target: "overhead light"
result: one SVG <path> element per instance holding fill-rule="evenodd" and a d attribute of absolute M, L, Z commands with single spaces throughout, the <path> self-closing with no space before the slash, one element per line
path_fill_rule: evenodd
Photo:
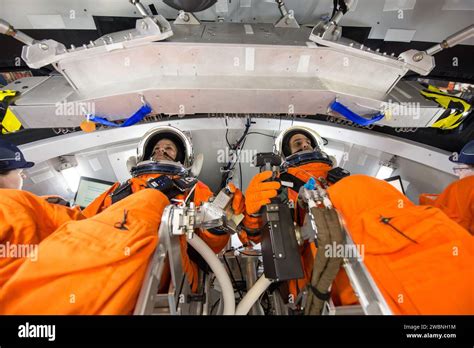
<path fill-rule="evenodd" d="M 62 170 L 61 169 L 61 173 L 66 181 L 66 182 L 68 186 L 72 192 L 76 192 L 78 188 L 80 179 L 80 176 L 76 168 L 77 167 L 70 167 Z"/>
<path fill-rule="evenodd" d="M 80 176 L 77 169 L 78 164 L 74 156 L 60 156 L 58 159 L 58 165 L 57 170 L 61 173 L 65 180 L 68 187 L 72 192 L 76 192 L 79 186 Z"/>
<path fill-rule="evenodd" d="M 391 177 L 394 170 L 398 167 L 397 164 L 397 156 L 393 156 L 387 161 L 388 160 L 383 160 L 379 162 L 380 167 L 379 168 L 377 173 L 376 176 L 377 179 L 386 179 Z"/>
<path fill-rule="evenodd" d="M 385 179 L 390 178 L 394 170 L 394 168 L 388 166 L 382 165 L 381 165 L 376 175 L 376 178 L 379 179 Z"/>

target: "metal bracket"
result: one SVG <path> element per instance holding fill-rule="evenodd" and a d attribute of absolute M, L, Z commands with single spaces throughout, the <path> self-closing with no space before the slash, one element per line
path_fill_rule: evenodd
<path fill-rule="evenodd" d="M 176 19 L 173 24 L 178 25 L 198 25 L 202 23 L 196 18 L 194 14 L 190 12 L 186 12 L 181 10 L 179 13 L 178 17 Z"/>
<path fill-rule="evenodd" d="M 343 218 L 338 213 L 341 226 L 343 227 L 344 239 L 344 245 L 357 251 L 357 255 L 344 258 L 344 267 L 349 278 L 352 286 L 360 301 L 363 310 L 365 314 L 372 314 L 381 315 L 392 314 L 390 309 L 383 296 L 362 260 L 362 256 L 358 255 L 358 251 L 348 232 Z M 325 190 L 317 184 L 316 190 L 310 190 L 304 187 L 299 193 L 302 197 L 303 201 L 308 204 L 308 217 L 314 221 L 315 216 L 312 214 L 312 210 L 322 203 L 327 208 L 332 208 L 332 204 Z M 313 226 L 317 235 L 318 234 L 315 222 Z"/>
<path fill-rule="evenodd" d="M 294 16 L 294 14 L 293 10 L 288 10 L 283 0 L 276 0 L 276 2 L 282 15 L 282 16 L 274 25 L 275 27 L 286 28 L 300 28 L 300 27 Z"/>
<path fill-rule="evenodd" d="M 316 36 L 324 40 L 333 41 L 337 41 L 341 38 L 342 32 L 342 27 L 338 26 L 338 25 L 331 21 L 330 22 L 320 21 L 313 29 L 311 35 L 312 36 Z"/>
<path fill-rule="evenodd" d="M 161 224 L 158 235 L 159 241 L 154 253 L 148 264 L 143 283 L 137 301 L 134 311 L 134 315 L 148 315 L 153 313 L 155 302 L 155 297 L 157 294 L 159 285 L 164 268 L 167 249 L 163 240 L 165 236 L 166 232 L 164 224 Z"/>
<path fill-rule="evenodd" d="M 474 24 L 468 27 L 463 29 L 448 37 L 440 43 L 433 46 L 424 51 L 420 51 L 411 49 L 404 52 L 399 55 L 399 59 L 407 63 L 408 67 L 413 71 L 425 76 L 429 74 L 435 68 L 435 62 L 433 55 L 445 49 L 453 47 L 469 38 L 474 36 Z"/>
<path fill-rule="evenodd" d="M 362 309 L 366 315 L 389 315 L 393 314 L 391 310 L 377 285 L 364 264 L 360 257 L 346 258 L 345 257 L 343 265 L 350 281 L 352 287 L 359 299 Z M 352 240 L 344 224 L 342 218 L 341 221 L 344 227 L 345 239 L 345 244 L 356 250 L 356 246 Z"/>
<path fill-rule="evenodd" d="M 121 49 L 146 43 L 165 40 L 173 35 L 170 23 L 161 15 L 151 17 L 151 15 L 137 20 L 135 29 L 122 31 L 104 36 L 96 40 L 77 48 L 72 44 L 69 50 L 63 44 L 53 40 L 47 40 L 37 41 L 28 36 L 20 31 L 16 30 L 7 22 L 0 20 L 0 33 L 11 36 L 20 41 L 26 44 L 22 49 L 22 58 L 30 68 L 37 69 L 50 64 L 55 63 L 64 58 L 87 52 L 94 53 L 104 53 L 116 49 Z"/>
<path fill-rule="evenodd" d="M 191 239 L 195 229 L 199 228 L 202 229 L 219 228 L 230 234 L 237 233 L 237 224 L 234 220 L 239 218 L 240 216 L 235 217 L 229 214 L 224 210 L 213 202 L 206 202 L 196 208 L 192 202 L 189 206 L 182 206 L 178 207 L 174 206 L 170 209 L 169 215 L 166 217 L 172 235 L 182 235 L 186 234 L 189 239 Z"/>
<path fill-rule="evenodd" d="M 168 294 L 169 314 L 178 314 L 175 304 L 179 303 L 179 293 L 184 273 L 181 263 L 181 255 L 180 244 L 177 236 L 172 236 L 169 217 L 172 213 L 173 206 L 170 205 L 165 208 L 158 235 L 159 242 L 152 257 L 149 262 L 144 279 L 135 308 L 134 315 L 148 315 L 153 314 L 159 287 L 165 264 L 166 257 L 168 256 L 171 274 L 171 282 L 170 291 Z"/>
<path fill-rule="evenodd" d="M 337 41 L 341 38 L 342 32 L 342 27 L 338 25 L 338 24 L 346 12 L 342 10 L 338 10 L 334 15 L 329 21 L 320 21 L 313 29 L 311 35 L 317 36 L 325 40 L 333 41 Z M 353 4 L 353 0 L 345 0 L 346 6 L 348 11 Z"/>
<path fill-rule="evenodd" d="M 56 41 L 48 39 L 49 40 L 43 40 L 34 44 L 30 45 L 23 46 L 21 56 L 23 60 L 27 63 L 29 67 L 34 68 L 40 68 L 47 65 L 52 63 L 58 60 L 57 57 L 67 52 L 66 48 L 63 44 Z"/>
<path fill-rule="evenodd" d="M 433 56 L 429 55 L 425 52 L 412 49 L 404 52 L 399 55 L 399 59 L 407 63 L 407 67 L 411 70 L 424 76 L 428 75 L 432 71 L 435 66 L 435 61 Z"/>

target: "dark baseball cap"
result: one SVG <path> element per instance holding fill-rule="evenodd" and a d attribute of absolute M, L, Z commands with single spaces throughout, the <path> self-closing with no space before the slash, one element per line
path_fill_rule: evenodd
<path fill-rule="evenodd" d="M 18 147 L 4 140 L 0 139 L 0 171 L 7 171 L 11 170 L 20 169 L 30 168 L 34 166 L 35 162 L 29 162 L 25 160 L 24 156 Z"/>
<path fill-rule="evenodd" d="M 449 157 L 450 162 L 465 164 L 472 165 L 474 165 L 474 140 L 472 140 L 466 144 L 462 149 L 459 155 L 458 154 L 454 154 Z"/>

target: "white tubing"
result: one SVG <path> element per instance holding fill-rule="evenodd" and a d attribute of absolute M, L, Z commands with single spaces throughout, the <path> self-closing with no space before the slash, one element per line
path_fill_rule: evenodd
<path fill-rule="evenodd" d="M 266 290 L 270 285 L 273 282 L 262 275 L 241 301 L 237 307 L 235 314 L 238 315 L 247 315 L 250 310 L 255 303 L 259 298 Z"/>
<path fill-rule="evenodd" d="M 188 239 L 188 243 L 203 257 L 213 271 L 220 286 L 222 291 L 222 295 L 224 306 L 223 315 L 235 315 L 235 301 L 234 290 L 231 282 L 229 276 L 224 267 L 216 255 L 204 241 L 198 236 L 194 234 L 192 239 Z"/>

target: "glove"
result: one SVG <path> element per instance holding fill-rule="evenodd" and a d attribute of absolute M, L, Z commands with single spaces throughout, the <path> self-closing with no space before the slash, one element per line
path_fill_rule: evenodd
<path fill-rule="evenodd" d="M 245 205 L 247 214 L 255 214 L 259 212 L 262 206 L 271 203 L 270 199 L 275 197 L 278 195 L 277 190 L 281 187 L 280 183 L 275 181 L 265 182 L 264 181 L 272 177 L 272 171 L 264 171 L 264 172 L 257 174 L 251 181 L 247 189 L 245 196 Z"/>
<path fill-rule="evenodd" d="M 263 222 L 261 217 L 254 217 L 246 215 L 243 221 L 243 227 L 238 236 L 243 245 L 250 245 L 249 241 L 256 243 L 261 243 L 261 230 L 263 226 Z"/>
<path fill-rule="evenodd" d="M 54 204 L 63 206 L 70 207 L 70 203 L 63 198 L 59 196 L 43 196 L 46 201 L 51 204 Z"/>
<path fill-rule="evenodd" d="M 245 209 L 245 200 L 243 196 L 242 192 L 240 189 L 236 188 L 234 184 L 230 182 L 227 186 L 230 192 L 234 194 L 234 196 L 232 202 L 232 208 L 234 212 L 235 215 L 239 215 L 243 213 Z"/>

